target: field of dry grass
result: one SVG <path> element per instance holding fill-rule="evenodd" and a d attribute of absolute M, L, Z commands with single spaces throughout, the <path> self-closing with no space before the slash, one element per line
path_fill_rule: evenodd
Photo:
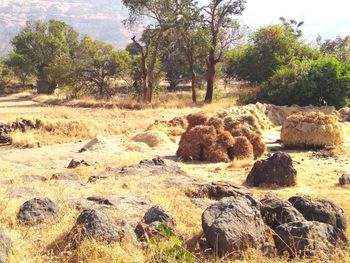
<path fill-rule="evenodd" d="M 81 104 L 71 105 L 47 105 L 35 102 L 23 95 L 0 98 L 0 121 L 12 121 L 17 118 L 40 119 L 44 124 L 41 129 L 24 133 L 17 132 L 12 135 L 16 148 L 0 148 L 0 228 L 4 229 L 12 238 L 14 246 L 13 252 L 9 258 L 9 262 L 167 262 L 176 262 L 176 258 L 166 253 L 173 244 L 168 241 L 150 245 L 145 249 L 124 244 L 108 245 L 85 241 L 78 249 L 72 249 L 62 241 L 74 224 L 79 212 L 69 205 L 69 200 L 97 196 L 142 196 L 147 198 L 154 204 L 159 205 L 173 214 L 176 219 L 178 233 L 186 242 L 201 233 L 201 215 L 204 208 L 194 205 L 185 194 L 189 187 L 181 184 L 169 185 L 169 180 L 175 182 L 187 179 L 175 175 L 171 176 L 146 177 L 140 176 L 111 177 L 93 184 L 87 183 L 89 177 L 103 171 L 108 167 L 120 167 L 136 163 L 145 158 L 149 159 L 156 156 L 174 156 L 177 146 L 171 143 L 160 148 L 146 148 L 142 150 L 128 151 L 126 145 L 130 144 L 132 135 L 146 128 L 156 120 L 167 120 L 200 110 L 210 113 L 229 107 L 236 102 L 232 101 L 199 107 L 184 105 L 180 107 L 170 103 L 163 107 L 146 109 L 137 111 L 114 108 L 80 108 Z M 298 172 L 297 186 L 289 188 L 264 189 L 256 188 L 251 189 L 256 197 L 260 198 L 270 191 L 285 199 L 296 194 L 306 194 L 317 197 L 334 199 L 344 210 L 349 223 L 350 217 L 350 203 L 349 186 L 341 187 L 336 184 L 340 175 L 350 172 L 350 125 L 344 123 L 346 142 L 342 149 L 333 157 L 321 157 L 310 151 L 289 151 Z M 192 179 L 211 182 L 220 180 L 243 184 L 254 162 L 248 161 L 230 164 L 180 163 L 181 167 Z M 83 186 L 72 184 L 60 185 L 49 179 L 53 173 L 66 171 L 64 165 L 68 158 L 79 157 L 77 150 L 85 143 L 80 141 L 93 138 L 98 134 L 106 136 L 117 146 L 114 152 L 83 153 L 82 157 L 93 165 L 84 166 L 68 171 L 78 173 Z M 42 225 L 35 227 L 23 226 L 17 222 L 16 217 L 20 206 L 27 200 L 36 196 L 52 198 L 59 206 L 61 211 L 61 221 L 54 225 Z M 267 258 L 257 251 L 248 251 L 241 261 L 246 262 L 289 262 L 287 258 Z M 340 250 L 329 256 L 331 262 L 350 262 L 350 250 Z M 273 141 L 279 138 L 279 127 L 263 133 L 265 141 Z M 203 258 L 201 254 L 192 253 L 201 262 L 231 262 L 227 259 Z M 315 257 L 304 262 L 323 262 L 325 258 Z M 115 214 L 115 220 L 123 218 L 122 214 Z M 44 103 L 47 98 L 36 100 Z M 41 181 L 42 176 L 49 180 Z M 346 236 L 350 237 L 349 229 Z"/>

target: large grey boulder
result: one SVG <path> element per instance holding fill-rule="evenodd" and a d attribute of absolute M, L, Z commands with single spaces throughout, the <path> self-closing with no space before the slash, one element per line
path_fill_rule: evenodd
<path fill-rule="evenodd" d="M 348 242 L 342 231 L 335 228 L 331 225 L 314 221 L 302 221 L 300 222 L 294 222 L 283 224 L 275 228 L 275 233 L 273 237 L 275 242 L 276 247 L 279 253 L 282 254 L 288 253 L 290 257 L 295 258 L 293 257 L 302 256 L 311 257 L 320 252 L 327 253 L 337 245 L 338 246 Z"/>
<path fill-rule="evenodd" d="M 333 201 L 326 199 L 311 198 L 310 196 L 303 195 L 305 196 L 295 196 L 291 197 L 288 201 L 309 221 L 316 221 L 330 224 L 331 225 L 342 230 L 345 230 L 347 225 L 346 218 L 342 209 L 336 205 Z"/>
<path fill-rule="evenodd" d="M 77 244 L 87 238 L 92 239 L 98 241 L 110 243 L 117 242 L 119 238 L 118 228 L 116 224 L 112 223 L 108 216 L 102 212 L 98 210 L 94 209 L 84 209 L 77 219 L 76 223 L 68 236 L 73 237 Z"/>
<path fill-rule="evenodd" d="M 35 198 L 25 202 L 20 208 L 17 218 L 20 223 L 31 225 L 35 225 L 43 223 L 53 223 L 59 221 L 60 216 L 60 212 L 58 207 L 51 199 L 47 198 Z"/>
<path fill-rule="evenodd" d="M 290 202 L 283 200 L 272 194 L 267 194 L 261 201 L 261 214 L 265 222 L 270 228 L 274 229 L 282 224 L 293 222 L 298 222 L 306 220 L 301 213 L 295 208 L 294 208 Z"/>
<path fill-rule="evenodd" d="M 7 258 L 11 251 L 13 247 L 12 241 L 10 237 L 2 230 L 0 230 L 0 263 L 5 263 Z"/>
<path fill-rule="evenodd" d="M 287 187 L 296 185 L 297 172 L 293 165 L 292 159 L 290 155 L 282 152 L 278 152 L 269 158 L 265 160 L 260 160 L 255 163 L 246 180 L 247 184 L 254 186 L 278 186 Z"/>
<path fill-rule="evenodd" d="M 237 196 L 225 198 L 207 208 L 202 215 L 202 227 L 209 246 L 220 256 L 230 253 L 232 255 L 239 255 L 246 249 L 250 247 L 257 248 L 263 245 L 265 234 L 265 226 L 260 211 L 260 203 L 251 197 L 247 196 Z"/>

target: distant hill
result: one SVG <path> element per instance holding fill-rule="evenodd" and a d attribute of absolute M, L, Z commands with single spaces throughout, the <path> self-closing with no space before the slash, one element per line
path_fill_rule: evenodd
<path fill-rule="evenodd" d="M 107 41 L 118 48 L 124 48 L 129 41 L 130 37 L 130 33 L 125 28 L 121 22 L 128 16 L 127 11 L 123 6 L 120 0 L 0 0 L 0 56 L 6 54 L 10 48 L 10 41 L 15 34 L 24 26 L 27 20 L 34 20 L 38 19 L 45 20 L 53 19 L 62 20 L 73 26 L 78 31 L 83 34 L 87 34 L 96 39 Z"/>

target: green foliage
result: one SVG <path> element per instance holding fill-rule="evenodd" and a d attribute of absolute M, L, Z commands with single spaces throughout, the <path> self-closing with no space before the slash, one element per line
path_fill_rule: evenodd
<path fill-rule="evenodd" d="M 2 84 L 8 84 L 12 79 L 13 81 L 13 72 L 4 61 L 0 59 L 0 86 L 2 86 Z"/>
<path fill-rule="evenodd" d="M 149 241 L 148 248 L 149 254 L 153 255 L 152 256 L 151 262 L 181 262 L 192 263 L 196 262 L 194 255 L 187 251 L 184 247 L 183 241 L 176 237 L 172 231 L 161 224 L 158 227 L 160 233 L 164 238 L 161 240 L 155 240 L 153 239 Z"/>
<path fill-rule="evenodd" d="M 226 64 L 224 72 L 228 77 L 255 82 L 262 83 L 268 79 L 282 66 L 289 64 L 294 60 L 298 60 L 306 58 L 314 58 L 318 56 L 317 52 L 309 46 L 303 43 L 293 31 L 285 26 L 273 25 L 259 29 L 252 36 L 249 44 L 235 50 L 231 51 L 226 54 Z"/>
<path fill-rule="evenodd" d="M 261 98 L 268 102 L 279 105 L 286 105 L 297 104 L 302 106 L 307 105 L 321 105 L 325 104 L 340 107 L 346 106 L 350 95 L 350 65 L 340 62 L 337 58 L 331 57 L 323 57 L 317 60 L 305 60 L 301 62 L 297 61 L 291 65 L 280 68 L 264 86 L 260 94 Z"/>
<path fill-rule="evenodd" d="M 5 62 L 8 67 L 11 68 L 15 75 L 21 82 L 24 87 L 32 76 L 36 74 L 36 70 L 34 66 L 32 64 L 28 63 L 27 62 L 26 57 L 23 55 L 12 52 L 11 51 L 8 58 Z"/>
<path fill-rule="evenodd" d="M 50 76 L 48 76 L 47 72 L 53 72 L 48 69 L 52 63 L 57 62 L 58 58 L 74 57 L 79 45 L 78 34 L 72 27 L 61 21 L 51 20 L 49 22 L 35 21 L 27 22 L 26 26 L 13 38 L 12 43 L 14 50 L 13 59 L 14 67 L 17 71 L 17 75 L 25 75 L 30 71 L 31 74 L 35 74 L 38 79 L 44 82 L 49 82 Z M 51 83 L 49 93 L 56 87 L 56 83 Z M 17 62 L 20 60 L 23 63 L 20 67 Z"/>

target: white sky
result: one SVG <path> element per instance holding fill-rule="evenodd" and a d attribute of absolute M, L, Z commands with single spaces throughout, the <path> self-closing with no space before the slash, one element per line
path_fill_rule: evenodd
<path fill-rule="evenodd" d="M 305 23 L 303 27 L 304 37 L 308 42 L 314 42 L 318 34 L 321 35 L 323 39 L 334 38 L 340 35 L 350 35 L 350 0 L 264 0 L 247 0 L 246 8 L 239 20 L 250 28 L 255 29 L 265 25 L 279 22 L 279 17 L 283 16 L 290 20 L 292 18 L 298 21 L 304 21 Z"/>

